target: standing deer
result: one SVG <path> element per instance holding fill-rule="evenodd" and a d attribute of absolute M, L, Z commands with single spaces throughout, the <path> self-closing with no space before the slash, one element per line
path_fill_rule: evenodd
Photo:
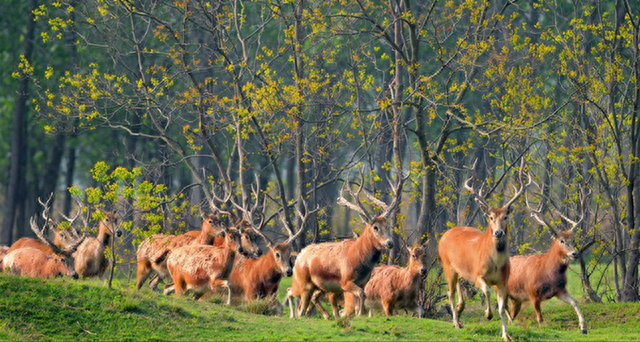
<path fill-rule="evenodd" d="M 111 240 L 114 234 L 118 237 L 122 234 L 121 230 L 117 228 L 117 220 L 115 216 L 115 212 L 106 212 L 103 219 L 99 223 L 98 232 L 97 237 L 91 237 L 86 239 L 78 248 L 73 256 L 75 260 L 75 269 L 81 277 L 92 277 L 96 276 L 101 277 L 109 265 L 105 252 L 106 247 L 109 246 Z"/>
<path fill-rule="evenodd" d="M 505 306 L 507 298 L 507 281 L 510 270 L 509 258 L 507 218 L 511 211 L 511 205 L 523 194 L 524 190 L 531 182 L 531 177 L 526 185 L 522 183 L 522 176 L 523 164 L 519 172 L 521 184 L 513 196 L 504 206 L 496 208 L 490 206 L 482 195 L 482 190 L 478 193 L 468 184 L 472 177 L 466 181 L 464 186 L 472 195 L 488 219 L 488 229 L 484 232 L 476 228 L 460 226 L 452 228 L 443 235 L 438 244 L 438 253 L 448 285 L 448 296 L 453 318 L 454 328 L 462 328 L 459 317 L 465 306 L 464 298 L 459 283 L 459 278 L 466 279 L 475 283 L 485 295 L 486 313 L 487 320 L 493 317 L 491 309 L 489 287 L 494 286 L 497 294 L 499 314 L 501 318 L 502 336 L 504 340 L 512 340 L 507 332 L 505 312 Z M 454 307 L 454 297 L 458 291 L 458 305 Z"/>
<path fill-rule="evenodd" d="M 278 289 L 281 278 L 284 276 L 290 277 L 293 273 L 292 263 L 291 260 L 295 252 L 291 246 L 291 242 L 296 240 L 301 233 L 310 215 L 318 210 L 308 211 L 306 200 L 301 199 L 305 210 L 303 215 L 299 210 L 297 213 L 300 218 L 300 223 L 296 233 L 292 235 L 293 229 L 287 229 L 290 232 L 288 240 L 278 244 L 273 244 L 269 238 L 261 231 L 264 226 L 264 219 L 258 226 L 258 228 L 252 227 L 256 233 L 263 238 L 269 250 L 266 254 L 257 259 L 252 259 L 237 255 L 235 264 L 230 276 L 230 280 L 233 288 L 233 292 L 239 294 L 244 294 L 246 302 L 250 302 L 257 298 L 264 298 L 275 295 Z M 287 226 L 287 221 L 283 217 L 282 222 Z"/>
<path fill-rule="evenodd" d="M 343 196 L 344 184 L 337 203 L 357 211 L 366 223 L 361 235 L 356 240 L 345 240 L 338 242 L 328 242 L 306 246 L 299 254 L 296 260 L 292 285 L 288 292 L 289 305 L 292 311 L 294 306 L 293 297 L 300 297 L 300 306 L 297 311 L 297 317 L 306 313 L 313 296 L 315 306 L 320 306 L 314 294 L 324 292 L 330 295 L 334 317 L 338 317 L 337 295 L 344 294 L 348 302 L 342 315 L 348 317 L 355 310 L 358 316 L 362 314 L 365 295 L 363 288 L 369 279 L 373 269 L 380 259 L 383 250 L 393 248 L 394 244 L 390 229 L 387 225 L 387 217 L 398 208 L 403 184 L 406 178 L 400 176 L 393 188 L 394 198 L 389 206 L 365 191 L 367 195 L 375 204 L 383 209 L 384 213 L 376 217 L 369 214 L 358 197 L 364 187 L 364 178 L 361 173 L 362 180 L 356 195 L 348 188 L 356 204 L 348 202 Z"/>
<path fill-rule="evenodd" d="M 191 291 L 198 300 L 205 294 L 214 293 L 218 286 L 228 288 L 228 296 L 227 305 L 231 304 L 232 289 L 228 279 L 234 264 L 237 253 L 244 253 L 244 249 L 241 245 L 241 234 L 236 227 L 225 229 L 225 244 L 221 247 L 206 245 L 188 245 L 174 249 L 169 254 L 166 261 L 168 269 L 173 280 L 176 295 L 181 296 L 187 291 Z"/>
<path fill-rule="evenodd" d="M 137 249 L 137 270 L 136 289 L 139 290 L 153 271 L 158 275 L 158 280 L 162 280 L 166 283 L 170 282 L 171 278 L 164 262 L 158 263 L 154 261 L 161 255 L 167 251 L 176 248 L 191 244 L 213 244 L 216 237 L 220 235 L 223 231 L 219 218 L 214 214 L 202 215 L 203 220 L 200 231 L 191 231 L 181 235 L 172 235 L 156 234 L 144 240 Z M 158 281 L 152 281 L 151 288 L 156 291 Z"/>
<path fill-rule="evenodd" d="M 49 239 L 44 231 L 37 228 L 35 218 L 31 218 L 30 222 L 31 228 L 41 241 L 48 246 L 51 253 L 46 252 L 40 249 L 29 247 L 18 248 L 5 255 L 0 264 L 2 269 L 9 268 L 11 273 L 18 275 L 30 277 L 40 277 L 47 278 L 61 276 L 70 276 L 77 280 L 78 274 L 74 268 L 74 261 L 72 255 L 77 248 L 84 240 L 84 236 L 79 238 L 64 249 L 60 249 L 54 242 Z"/>
<path fill-rule="evenodd" d="M 523 302 L 532 301 L 538 323 L 543 322 L 540 306 L 541 302 L 555 297 L 572 306 L 576 312 L 579 320 L 579 328 L 583 334 L 587 333 L 585 321 L 576 301 L 568 292 L 566 288 L 567 280 L 566 271 L 569 263 L 579 256 L 579 252 L 576 251 L 573 239 L 574 229 L 580 224 L 584 217 L 584 201 L 589 194 L 581 197 L 581 203 L 582 215 L 576 223 L 561 213 L 557 212 L 563 219 L 572 225 L 570 229 L 562 231 L 555 230 L 550 223 L 545 221 L 541 213 L 541 205 L 536 209 L 532 209 L 527 200 L 527 205 L 531 211 L 531 216 L 538 222 L 549 229 L 553 235 L 553 241 L 549 250 L 541 255 L 524 255 L 511 257 L 511 272 L 508 282 L 508 295 L 511 302 L 511 308 L 507 313 L 511 322 L 519 312 Z"/>
<path fill-rule="evenodd" d="M 417 303 L 418 292 L 422 276 L 426 275 L 427 269 L 424 265 L 425 250 L 417 245 L 408 249 L 409 253 L 409 261 L 406 267 L 402 267 L 395 265 L 383 265 L 375 268 L 372 273 L 371 277 L 365 288 L 366 299 L 365 303 L 380 302 L 386 316 L 392 316 L 394 307 L 413 310 L 421 319 L 424 315 L 424 311 L 421 306 Z M 373 310 L 369 310 L 370 318 Z"/>

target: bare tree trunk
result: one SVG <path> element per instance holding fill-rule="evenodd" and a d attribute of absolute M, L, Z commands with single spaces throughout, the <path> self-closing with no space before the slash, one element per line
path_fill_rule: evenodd
<path fill-rule="evenodd" d="M 0 232 L 0 245 L 10 245 L 16 237 L 12 233 L 14 224 L 16 220 L 19 196 L 24 194 L 25 186 L 25 169 L 26 157 L 25 153 L 26 149 L 26 128 L 27 114 L 28 110 L 27 105 L 29 81 L 28 77 L 24 76 L 19 80 L 18 96 L 13 117 L 11 145 L 11 154 L 9 176 L 7 191 L 5 196 L 6 200 L 4 211 L 4 219 L 2 223 L 2 228 Z M 31 61 L 33 52 L 35 28 L 35 23 L 33 11 L 37 8 L 38 4 L 37 0 L 30 0 L 29 13 L 27 21 L 27 30 L 24 40 L 24 56 L 27 61 Z"/>
<path fill-rule="evenodd" d="M 578 259 L 580 264 L 581 274 L 581 278 L 583 287 L 586 291 L 589 298 L 591 302 L 602 303 L 602 299 L 598 295 L 591 285 L 589 276 L 587 272 L 586 264 L 584 259 L 582 253 L 581 253 Z"/>

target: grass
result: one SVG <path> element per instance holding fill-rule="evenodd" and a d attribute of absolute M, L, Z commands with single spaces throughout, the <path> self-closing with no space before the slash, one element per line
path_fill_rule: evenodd
<path fill-rule="evenodd" d="M 269 304 L 264 302 L 251 306 L 229 307 L 219 304 L 221 298 L 215 297 L 203 302 L 164 296 L 146 289 L 138 292 L 129 284 L 117 281 L 110 291 L 101 280 L 77 281 L 66 279 L 47 280 L 22 278 L 0 273 L 0 340 L 46 340 L 57 341 L 80 340 L 118 341 L 145 340 L 243 340 L 264 341 L 281 340 L 286 341 L 331 340 L 335 341 L 368 340 L 423 340 L 446 341 L 450 340 L 487 341 L 500 339 L 499 318 L 487 322 L 483 316 L 483 310 L 477 298 L 469 302 L 462 318 L 465 328 L 461 330 L 453 330 L 450 317 L 444 316 L 433 319 L 420 319 L 407 316 L 360 318 L 335 321 L 312 317 L 295 320 L 288 319 L 288 307 L 284 308 L 285 316 L 264 316 Z M 640 336 L 640 303 L 620 304 L 580 304 L 587 322 L 589 335 L 582 335 L 578 330 L 577 318 L 572 308 L 555 299 L 543 303 L 542 310 L 546 320 L 539 327 L 531 307 L 527 305 L 509 330 L 510 336 L 519 341 L 571 340 L 580 341 L 638 340 Z M 290 282 L 289 277 L 281 283 L 280 300 L 284 295 L 284 291 Z M 569 282 L 580 286 L 578 281 Z M 581 297 L 573 290 L 574 296 Z"/>

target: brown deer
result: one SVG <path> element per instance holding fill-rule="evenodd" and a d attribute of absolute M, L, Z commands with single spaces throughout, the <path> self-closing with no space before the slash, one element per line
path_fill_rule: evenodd
<path fill-rule="evenodd" d="M 38 201 L 43 208 L 42 216 L 48 229 L 55 228 L 53 232 L 53 244 L 62 250 L 67 248 L 81 237 L 78 231 L 71 226 L 78 217 L 79 213 L 72 219 L 65 217 L 69 222 L 69 227 L 66 229 L 61 228 L 53 218 L 49 217 L 48 213 L 50 209 L 50 202 L 54 194 L 51 194 L 46 202 L 43 203 L 39 197 Z M 27 247 L 37 249 L 51 255 L 56 255 L 47 242 L 43 242 L 43 240 L 38 238 L 32 238 L 24 237 L 15 241 L 10 247 L 7 253 L 18 249 Z"/>
<path fill-rule="evenodd" d="M 308 211 L 306 200 L 301 199 L 304 207 L 304 216 L 300 211 L 296 211 L 300 219 L 299 227 L 294 235 L 289 234 L 289 238 L 284 242 L 277 244 L 273 244 L 269 238 L 261 231 L 264 226 L 264 219 L 258 226 L 258 228 L 253 227 L 254 231 L 263 238 L 269 250 L 266 254 L 256 259 L 252 259 L 237 255 L 235 264 L 230 276 L 230 280 L 233 288 L 233 292 L 237 294 L 244 294 L 246 302 L 250 302 L 257 298 L 265 298 L 270 296 L 274 296 L 277 292 L 281 278 L 285 276 L 289 277 L 293 275 L 292 260 L 295 254 L 291 246 L 291 242 L 296 240 L 302 231 L 310 215 L 318 210 Z M 287 220 L 283 219 L 282 222 L 287 226 Z M 291 229 L 286 229 L 290 232 L 296 231 Z"/>
<path fill-rule="evenodd" d="M 507 298 L 507 280 L 510 272 L 508 240 L 508 229 L 507 220 L 511 210 L 511 205 L 523 194 L 524 190 L 532 182 L 529 174 L 529 184 L 522 183 L 523 163 L 519 172 L 521 184 L 519 189 L 515 188 L 515 195 L 502 207 L 492 208 L 486 201 L 482 195 L 482 190 L 478 193 L 468 184 L 472 177 L 466 181 L 464 186 L 473 196 L 488 219 L 488 227 L 484 233 L 476 228 L 460 226 L 452 228 L 443 234 L 438 244 L 438 253 L 448 285 L 448 296 L 453 318 L 454 328 L 463 328 L 458 318 L 465 306 L 464 298 L 459 283 L 459 278 L 466 279 L 475 283 L 485 295 L 486 313 L 487 320 L 493 317 L 491 309 L 489 287 L 494 286 L 497 294 L 499 314 L 501 318 L 502 336 L 505 340 L 512 340 L 507 332 L 505 312 L 505 306 Z M 458 291 L 458 305 L 454 307 L 454 297 Z"/>
<path fill-rule="evenodd" d="M 427 269 L 424 264 L 425 250 L 421 247 L 415 246 L 408 249 L 409 253 L 409 261 L 406 267 L 402 267 L 395 265 L 385 265 L 377 267 L 373 270 L 371 277 L 365 288 L 366 299 L 365 303 L 369 303 L 369 307 L 375 302 L 380 302 L 386 316 L 392 316 L 394 307 L 413 310 L 421 319 L 424 315 L 424 311 L 417 301 L 418 292 L 422 276 L 426 275 Z M 373 310 L 369 310 L 370 318 Z"/>
<path fill-rule="evenodd" d="M 181 235 L 172 235 L 156 234 L 144 240 L 137 249 L 137 270 L 136 289 L 139 290 L 151 274 L 155 272 L 158 276 L 157 280 L 162 280 L 166 283 L 170 282 L 171 278 L 164 262 L 156 263 L 155 260 L 166 251 L 179 247 L 191 244 L 197 244 L 210 245 L 214 243 L 214 239 L 223 232 L 223 228 L 219 219 L 215 214 L 202 214 L 203 221 L 200 230 L 191 231 Z M 158 281 L 153 281 L 150 284 L 153 290 L 156 290 Z"/>
<path fill-rule="evenodd" d="M 355 310 L 358 316 L 362 314 L 365 294 L 363 289 L 370 277 L 372 270 L 379 261 L 383 250 L 393 248 L 394 244 L 390 229 L 387 225 L 387 217 L 398 208 L 403 184 L 406 178 L 401 176 L 393 187 L 394 199 L 389 206 L 365 191 L 367 195 L 375 204 L 383 209 L 384 213 L 376 217 L 369 214 L 360 200 L 359 196 L 364 187 L 364 178 L 361 172 L 362 180 L 358 191 L 354 195 L 349 186 L 349 192 L 357 204 L 349 203 L 343 196 L 344 185 L 337 203 L 357 211 L 366 223 L 361 235 L 355 240 L 347 240 L 309 245 L 300 252 L 296 260 L 292 285 L 288 292 L 290 310 L 294 308 L 293 297 L 300 297 L 300 306 L 297 311 L 297 316 L 305 314 L 312 298 L 318 298 L 313 294 L 322 292 L 330 294 L 330 299 L 344 293 L 351 305 L 346 305 L 342 315 L 348 317 Z M 331 300 L 334 316 L 338 318 L 338 309 L 336 300 Z M 315 300 L 314 305 L 321 306 Z"/>
<path fill-rule="evenodd" d="M 106 247 L 108 247 L 114 234 L 118 237 L 122 235 L 122 231 L 117 226 L 117 220 L 115 216 L 115 212 L 105 212 L 103 217 L 99 223 L 97 236 L 88 238 L 79 246 L 73 256 L 75 260 L 75 268 L 80 276 L 85 278 L 98 276 L 101 277 L 109 265 L 105 252 Z"/>
<path fill-rule="evenodd" d="M 181 296 L 187 291 L 191 291 L 196 299 L 200 299 L 205 294 L 214 293 L 218 286 L 228 288 L 228 296 L 227 305 L 231 304 L 232 289 L 228 279 L 235 261 L 236 254 L 244 252 L 241 242 L 241 234 L 236 227 L 225 229 L 225 244 L 221 247 L 206 245 L 187 245 L 171 250 L 166 261 L 168 269 L 174 284 L 174 289 L 177 296 Z"/>
<path fill-rule="evenodd" d="M 553 235 L 553 243 L 547 252 L 541 255 L 530 255 L 514 256 L 510 259 L 511 271 L 508 281 L 508 295 L 511 302 L 511 308 L 507 313 L 510 321 L 516 317 L 519 312 L 523 302 L 532 301 L 538 323 L 543 322 L 540 306 L 542 301 L 555 297 L 572 306 L 576 312 L 579 322 L 579 328 L 583 334 L 587 333 L 585 321 L 576 301 L 569 293 L 566 288 L 567 280 L 566 271 L 569 263 L 578 257 L 579 253 L 575 248 L 573 238 L 574 230 L 582 221 L 584 217 L 584 203 L 587 196 L 581 193 L 581 203 L 582 215 L 577 222 L 571 220 L 561 213 L 557 212 L 564 220 L 571 224 L 571 229 L 561 231 L 554 229 L 552 225 L 544 219 L 541 213 L 542 202 L 537 209 L 532 209 L 527 200 L 527 205 L 531 211 L 531 216 L 538 222 L 549 229 Z"/>
<path fill-rule="evenodd" d="M 22 276 L 31 277 L 40 277 L 47 278 L 61 276 L 69 276 L 77 280 L 78 274 L 74 268 L 74 261 L 72 255 L 79 245 L 85 240 L 84 236 L 79 238 L 64 249 L 60 249 L 54 242 L 49 239 L 43 229 L 38 229 L 35 218 L 31 218 L 30 222 L 31 228 L 41 241 L 48 246 L 51 253 L 32 247 L 25 247 L 14 250 L 5 255 L 0 265 L 2 269 L 8 268 L 11 273 Z"/>

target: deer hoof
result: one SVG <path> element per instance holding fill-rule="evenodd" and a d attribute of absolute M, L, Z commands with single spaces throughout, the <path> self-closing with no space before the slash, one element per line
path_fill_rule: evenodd
<path fill-rule="evenodd" d="M 505 341 L 513 341 L 513 339 L 507 334 L 506 333 L 503 337 Z"/>
<path fill-rule="evenodd" d="M 587 330 L 585 329 L 581 329 L 582 334 L 586 334 L 585 335 L 587 334 Z"/>
<path fill-rule="evenodd" d="M 491 320 L 493 317 L 493 313 L 491 312 L 487 312 L 486 314 L 486 318 L 489 320 Z"/>
<path fill-rule="evenodd" d="M 459 321 L 458 323 L 454 323 L 454 328 L 458 329 L 462 329 L 463 327 L 463 326 Z"/>

